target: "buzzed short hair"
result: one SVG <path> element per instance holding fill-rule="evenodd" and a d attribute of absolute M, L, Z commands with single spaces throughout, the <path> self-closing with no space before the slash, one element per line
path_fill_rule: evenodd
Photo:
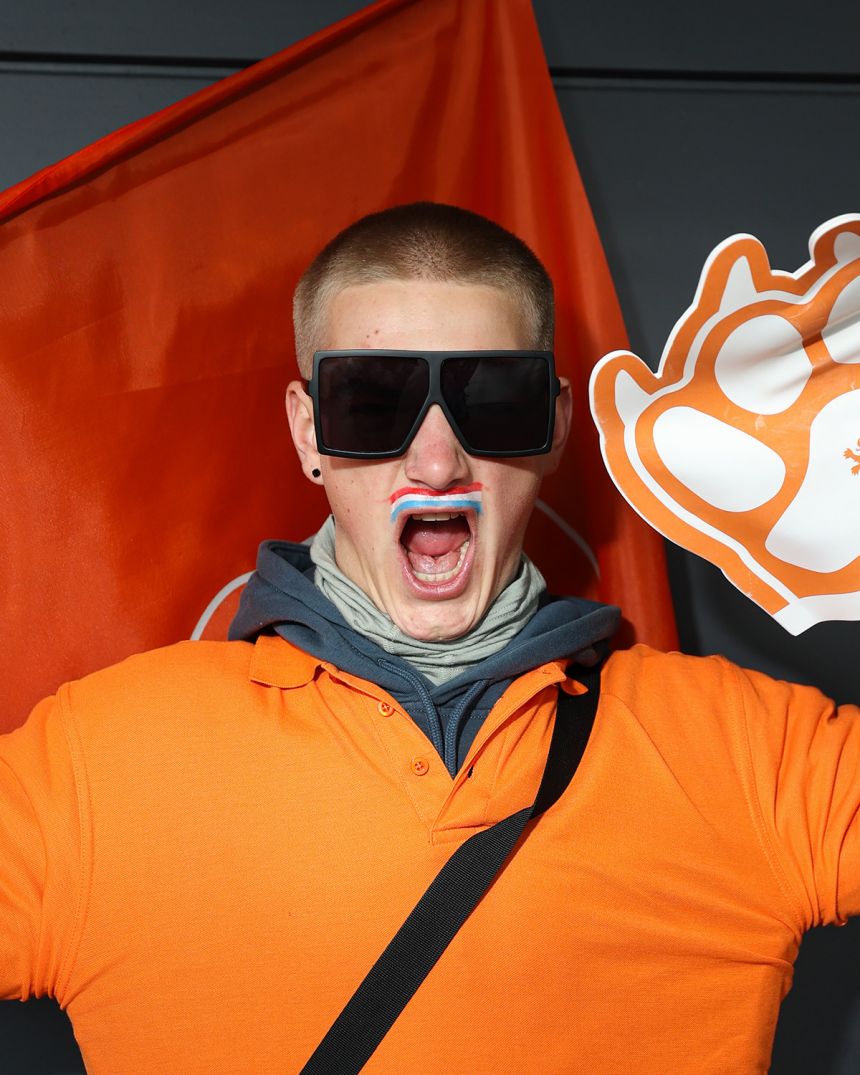
<path fill-rule="evenodd" d="M 389 280 L 428 280 L 492 286 L 510 294 L 520 308 L 534 349 L 551 350 L 554 327 L 553 283 L 540 261 L 524 242 L 508 230 L 478 214 L 455 206 L 429 202 L 420 202 L 391 208 L 363 217 L 339 233 L 320 252 L 302 276 L 295 291 L 293 307 L 297 359 L 302 375 L 309 378 L 313 353 L 324 345 L 323 336 L 328 305 L 337 293 L 350 286 Z"/>

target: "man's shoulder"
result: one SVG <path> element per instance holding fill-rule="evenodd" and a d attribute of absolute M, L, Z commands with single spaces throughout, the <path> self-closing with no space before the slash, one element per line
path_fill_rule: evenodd
<path fill-rule="evenodd" d="M 721 655 L 697 656 L 674 651 L 660 651 L 643 644 L 638 644 L 629 649 L 614 651 L 607 660 L 602 677 L 601 689 L 604 694 L 613 695 L 638 712 L 676 713 L 680 710 L 693 716 L 717 716 L 738 702 L 743 683 L 749 673 Z"/>
<path fill-rule="evenodd" d="M 148 696 L 176 689 L 190 691 L 202 687 L 211 688 L 214 679 L 220 680 L 241 676 L 247 680 L 253 645 L 245 642 L 184 641 L 132 655 L 114 664 L 67 684 L 66 688 L 74 698 L 110 697 L 117 694 L 127 698 L 131 692 L 139 692 Z"/>
<path fill-rule="evenodd" d="M 773 678 L 764 672 L 744 667 L 721 655 L 696 656 L 673 652 L 664 653 L 638 644 L 629 650 L 615 652 L 608 658 L 601 680 L 601 694 L 618 699 L 644 723 L 654 727 L 665 726 L 674 735 L 700 736 L 702 732 L 718 729 L 728 732 L 734 727 L 763 729 L 777 740 L 787 720 L 814 722 L 833 710 L 834 703 L 814 687 Z"/>
<path fill-rule="evenodd" d="M 278 688 L 311 682 L 316 664 L 307 654 L 279 637 L 261 637 L 257 643 L 188 641 L 141 653 L 60 687 L 52 710 L 65 726 L 67 740 L 78 744 L 95 767 L 114 764 L 117 751 L 147 752 L 169 757 L 172 752 L 186 753 L 193 743 L 196 757 L 228 747 L 240 737 L 269 726 L 283 703 Z"/>
<path fill-rule="evenodd" d="M 689 654 L 678 651 L 666 651 L 657 649 L 643 643 L 637 643 L 629 648 L 611 651 L 605 666 L 617 673 L 622 672 L 626 674 L 683 675 L 691 675 L 697 678 L 735 674 L 740 668 L 722 655 L 708 655 L 704 656 Z"/>
<path fill-rule="evenodd" d="M 6 749 L 31 754 L 68 748 L 84 768 L 116 767 L 123 758 L 139 758 L 147 749 L 169 751 L 172 745 L 223 738 L 265 706 L 264 690 L 251 676 L 255 645 L 245 642 L 216 642 L 188 641 L 133 655 L 111 666 L 66 683 L 36 706 L 23 726 L 7 738 Z M 293 648 L 283 642 L 287 662 Z M 297 660 L 304 656 L 295 650 Z"/>
<path fill-rule="evenodd" d="M 233 720 L 239 712 L 245 711 L 260 688 L 253 675 L 256 645 L 246 642 L 220 642 L 186 641 L 134 655 L 106 668 L 64 685 L 57 694 L 60 707 L 81 731 L 147 725 L 153 729 L 182 723 L 215 722 L 230 713 Z M 282 642 L 283 661 L 300 660 L 305 656 L 288 643 Z"/>

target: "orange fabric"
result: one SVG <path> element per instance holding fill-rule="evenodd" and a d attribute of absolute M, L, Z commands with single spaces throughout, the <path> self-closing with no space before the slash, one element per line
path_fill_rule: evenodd
<path fill-rule="evenodd" d="M 514 682 L 489 716 L 461 772 L 452 780 L 420 731 L 385 692 L 298 651 L 279 638 L 256 643 L 189 643 L 141 656 L 69 686 L 40 706 L 26 726 L 0 740 L 0 996 L 53 992 L 70 1013 L 90 1073 L 297 1071 L 353 989 L 448 856 L 471 833 L 529 802 L 540 775 L 551 729 L 559 664 L 549 664 Z M 608 659 L 594 731 L 569 791 L 539 821 L 378 1050 L 367 1072 L 627 1072 L 635 1070 L 696 1075 L 766 1072 L 779 1001 L 788 989 L 800 934 L 809 926 L 860 911 L 860 831 L 857 823 L 860 710 L 834 708 L 814 690 L 775 682 L 722 661 L 660 654 L 639 646 Z"/>
<path fill-rule="evenodd" d="M 3 650 L 4 728 L 20 722 L 33 702 L 61 682 L 139 650 L 188 636 L 210 599 L 227 583 L 252 567 L 256 543 L 271 536 L 303 539 L 325 515 L 322 495 L 301 477 L 288 436 L 281 399 L 294 369 L 288 300 L 298 273 L 333 232 L 365 212 L 420 198 L 451 201 L 484 212 L 522 235 L 545 261 L 558 286 L 558 365 L 574 382 L 577 414 L 567 462 L 545 489 L 548 505 L 595 550 L 603 574 L 600 582 L 579 546 L 546 514 L 538 512 L 529 547 L 555 589 L 620 602 L 641 639 L 671 646 L 673 625 L 659 539 L 630 510 L 603 473 L 585 396 L 588 372 L 596 357 L 624 343 L 623 327 L 604 257 L 561 120 L 528 0 L 382 0 L 334 27 L 99 142 L 0 197 L 0 332 L 3 342 L 0 402 L 4 527 L 0 587 L 8 632 Z"/>

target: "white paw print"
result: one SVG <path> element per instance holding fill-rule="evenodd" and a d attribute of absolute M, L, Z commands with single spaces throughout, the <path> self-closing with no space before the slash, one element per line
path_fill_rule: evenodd
<path fill-rule="evenodd" d="M 646 520 L 671 539 L 713 561 L 738 586 L 794 634 L 824 619 L 860 619 L 860 215 L 839 217 L 816 230 L 810 241 L 811 261 L 793 274 L 771 270 L 764 247 L 751 236 L 735 236 L 719 246 L 705 264 L 695 301 L 672 331 L 656 376 L 636 356 L 620 351 L 604 357 L 592 376 L 592 406 L 609 472 L 623 494 Z"/>

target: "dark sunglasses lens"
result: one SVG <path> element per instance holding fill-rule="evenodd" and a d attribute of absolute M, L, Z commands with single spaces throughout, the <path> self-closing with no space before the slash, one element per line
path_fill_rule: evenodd
<path fill-rule="evenodd" d="M 444 361 L 441 374 L 442 394 L 466 442 L 475 453 L 490 452 L 499 454 L 535 451 L 544 447 L 548 435 L 551 398 L 549 365 L 542 358 L 486 356 L 454 358 Z"/>
<path fill-rule="evenodd" d="M 324 446 L 332 450 L 372 455 L 396 451 L 402 446 L 428 394 L 429 377 L 427 364 L 420 358 L 349 355 L 323 358 L 318 367 L 318 392 L 322 439 Z"/>

